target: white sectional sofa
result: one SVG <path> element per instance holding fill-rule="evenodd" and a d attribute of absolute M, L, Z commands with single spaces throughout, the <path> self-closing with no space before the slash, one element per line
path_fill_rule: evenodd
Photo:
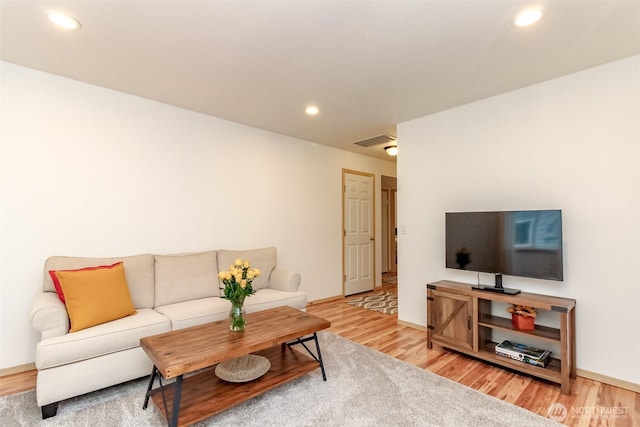
<path fill-rule="evenodd" d="M 115 258 L 50 257 L 45 264 L 44 291 L 36 296 L 31 307 L 31 324 L 42 334 L 36 348 L 37 386 L 37 401 L 42 410 L 43 418 L 55 416 L 59 401 L 150 374 L 153 365 L 139 345 L 140 338 L 169 331 L 228 318 L 231 303 L 221 297 L 220 284 L 217 277 L 219 271 L 225 271 L 238 258 L 250 260 L 252 266 L 260 269 L 262 274 L 252 282 L 256 293 L 245 300 L 245 306 L 248 313 L 286 305 L 302 310 L 306 310 L 307 294 L 298 290 L 301 280 L 300 274 L 276 268 L 276 247 L 243 251 L 229 251 L 223 250 L 171 255 L 154 255 L 148 254 Z M 123 261 L 130 296 L 136 312 L 131 315 L 74 332 L 69 332 L 70 322 L 66 307 L 58 297 L 52 280 L 48 272 L 52 270 L 72 270 L 116 263 Z"/>

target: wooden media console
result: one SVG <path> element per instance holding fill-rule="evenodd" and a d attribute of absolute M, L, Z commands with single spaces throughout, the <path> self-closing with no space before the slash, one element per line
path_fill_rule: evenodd
<path fill-rule="evenodd" d="M 530 375 L 560 384 L 562 394 L 570 394 L 571 380 L 576 378 L 575 312 L 576 300 L 523 292 L 515 295 L 509 295 L 475 289 L 470 284 L 448 281 L 439 281 L 427 285 L 427 345 L 429 349 L 435 344 L 502 366 Z M 495 354 L 495 347 L 498 343 L 493 340 L 493 331 L 498 331 L 517 342 L 522 337 L 541 343 L 540 348 L 547 342 L 560 347 L 560 354 L 553 354 L 553 358 L 547 367 L 539 367 Z M 492 303 L 503 303 L 530 306 L 539 311 L 546 311 L 557 313 L 559 320 L 559 327 L 536 325 L 534 330 L 528 331 L 515 329 L 509 317 L 492 314 Z"/>

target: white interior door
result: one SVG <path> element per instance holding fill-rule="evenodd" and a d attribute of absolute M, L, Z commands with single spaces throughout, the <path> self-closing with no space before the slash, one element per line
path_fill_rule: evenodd
<path fill-rule="evenodd" d="M 374 284 L 374 186 L 373 175 L 343 172 L 344 192 L 343 208 L 344 244 L 343 252 L 344 276 L 344 295 L 350 295 L 367 291 L 373 290 Z"/>

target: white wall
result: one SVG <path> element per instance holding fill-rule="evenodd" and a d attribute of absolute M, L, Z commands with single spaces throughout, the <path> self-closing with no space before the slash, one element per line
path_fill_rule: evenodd
<path fill-rule="evenodd" d="M 341 203 L 342 167 L 376 174 L 376 188 L 380 190 L 380 175 L 395 176 L 395 164 L 318 145 L 10 64 L 0 61 L 2 121 L 0 147 L 1 184 L 0 253 L 0 369 L 33 362 L 37 335 L 29 323 L 29 309 L 33 296 L 42 289 L 44 259 L 51 255 L 90 256 L 117 256 L 144 253 L 168 253 L 214 249 L 246 249 L 273 245 L 278 248 L 278 265 L 302 273 L 302 287 L 311 301 L 342 294 Z M 377 252 L 378 285 L 380 281 L 380 247 Z M 380 218 L 379 196 L 376 217 Z"/>
<path fill-rule="evenodd" d="M 532 292 L 575 298 L 577 302 L 577 366 L 581 369 L 640 384 L 640 317 L 637 313 L 640 301 L 640 57 L 636 56 L 398 125 L 401 154 L 398 159 L 399 223 L 405 225 L 407 234 L 399 236 L 399 307 L 401 320 L 421 325 L 426 325 L 425 283 L 443 279 L 476 283 L 476 273 L 444 269 L 444 215 L 445 211 L 534 209 L 557 208 L 563 209 L 565 273 L 565 282 L 557 282 L 506 277 L 504 285 Z M 492 284 L 492 276 L 487 276 L 482 281 Z"/>

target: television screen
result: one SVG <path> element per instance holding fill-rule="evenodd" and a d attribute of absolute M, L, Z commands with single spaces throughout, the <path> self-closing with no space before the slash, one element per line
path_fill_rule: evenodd
<path fill-rule="evenodd" d="M 561 210 L 530 210 L 528 211 L 459 212 L 446 213 L 446 267 L 473 271 L 563 281 L 562 218 Z"/>

